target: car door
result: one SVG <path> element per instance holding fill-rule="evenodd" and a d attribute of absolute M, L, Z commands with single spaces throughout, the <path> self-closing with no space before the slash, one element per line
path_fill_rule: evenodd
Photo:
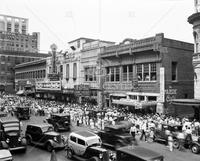
<path fill-rule="evenodd" d="M 81 139 L 78 138 L 77 141 L 77 151 L 78 153 L 77 154 L 81 156 L 83 156 L 86 150 L 87 146 L 85 141 Z"/>
<path fill-rule="evenodd" d="M 38 128 L 34 126 L 32 126 L 31 129 L 31 133 L 32 141 L 37 141 L 38 139 L 37 133 L 39 132 L 37 132 Z"/>

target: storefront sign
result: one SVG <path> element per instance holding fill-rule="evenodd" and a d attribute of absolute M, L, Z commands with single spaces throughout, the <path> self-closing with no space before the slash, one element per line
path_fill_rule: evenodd
<path fill-rule="evenodd" d="M 36 90 L 53 90 L 53 91 L 57 90 L 61 90 L 61 82 L 59 81 L 52 81 L 50 82 L 36 82 Z"/>
<path fill-rule="evenodd" d="M 177 91 L 177 89 L 174 89 L 170 86 L 169 88 L 165 90 L 165 94 L 167 96 L 165 98 L 166 102 L 167 102 L 171 104 L 172 100 L 175 99 L 176 99 Z"/>
<path fill-rule="evenodd" d="M 90 86 L 89 85 L 81 84 L 79 85 L 75 85 L 74 88 L 75 90 L 82 91 L 89 91 L 90 90 Z"/>
<path fill-rule="evenodd" d="M 51 81 L 59 81 L 60 77 L 59 74 L 55 73 L 52 73 L 48 74 L 48 79 Z"/>
<path fill-rule="evenodd" d="M 70 94 L 74 93 L 74 89 L 63 89 L 63 93 L 66 94 Z"/>
<path fill-rule="evenodd" d="M 132 88 L 132 84 L 127 84 L 123 83 L 125 84 L 110 83 L 104 83 L 103 88 L 107 90 L 131 90 Z"/>

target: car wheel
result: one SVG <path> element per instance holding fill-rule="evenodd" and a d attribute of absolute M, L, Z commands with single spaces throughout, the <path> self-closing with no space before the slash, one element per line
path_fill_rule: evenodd
<path fill-rule="evenodd" d="M 58 125 L 55 125 L 54 129 L 57 133 L 58 131 Z"/>
<path fill-rule="evenodd" d="M 176 149 L 180 148 L 179 147 L 179 143 L 177 139 L 174 139 L 173 143 L 173 147 Z"/>
<path fill-rule="evenodd" d="M 27 145 L 31 145 L 32 143 L 32 139 L 29 137 L 28 136 L 26 142 L 27 140 Z"/>
<path fill-rule="evenodd" d="M 53 146 L 49 143 L 48 142 L 46 148 L 48 152 L 52 152 L 53 148 Z"/>
<path fill-rule="evenodd" d="M 199 153 L 200 149 L 200 147 L 197 145 L 192 145 L 191 149 L 192 153 L 197 154 Z"/>
<path fill-rule="evenodd" d="M 90 161 L 99 161 L 99 158 L 97 157 L 93 157 L 88 160 Z"/>
<path fill-rule="evenodd" d="M 4 141 L 1 142 L 1 147 L 4 149 L 8 149 L 9 148 L 8 144 Z"/>
<path fill-rule="evenodd" d="M 71 159 L 73 157 L 73 153 L 71 149 L 68 149 L 67 152 L 67 158 Z"/>

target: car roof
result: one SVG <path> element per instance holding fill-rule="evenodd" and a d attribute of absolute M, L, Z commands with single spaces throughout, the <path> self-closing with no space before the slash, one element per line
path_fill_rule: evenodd
<path fill-rule="evenodd" d="M 38 127 L 43 128 L 43 127 L 52 126 L 51 124 L 43 123 L 41 124 L 29 124 L 26 126 L 34 126 Z"/>
<path fill-rule="evenodd" d="M 127 127 L 127 126 L 123 124 L 119 124 L 117 125 L 110 125 L 105 127 L 105 128 L 114 129 L 112 130 L 117 130 L 122 129 Z"/>
<path fill-rule="evenodd" d="M 20 121 L 16 118 L 10 117 L 1 117 L 0 120 L 1 123 L 8 123 L 11 122 L 9 123 L 14 122 L 18 122 Z"/>
<path fill-rule="evenodd" d="M 11 159 L 12 157 L 12 156 L 9 150 L 3 149 L 1 150 L 0 151 L 0 160 L 3 159 Z"/>
<path fill-rule="evenodd" d="M 69 116 L 69 114 L 65 113 L 52 113 L 51 115 L 62 117 L 63 116 Z"/>
<path fill-rule="evenodd" d="M 99 137 L 99 136 L 89 131 L 74 131 L 76 132 L 71 132 L 73 133 L 69 134 L 77 137 L 81 139 L 88 140 L 91 138 L 98 137 Z"/>
<path fill-rule="evenodd" d="M 148 160 L 160 157 L 164 158 L 162 157 L 164 156 L 160 154 L 149 149 L 147 149 L 143 147 L 140 147 L 136 146 L 138 147 L 128 146 L 124 146 L 126 147 L 122 147 L 118 149 L 117 150 L 117 151 L 122 152 L 127 154 L 137 156 L 135 157 L 141 158 L 145 160 Z"/>

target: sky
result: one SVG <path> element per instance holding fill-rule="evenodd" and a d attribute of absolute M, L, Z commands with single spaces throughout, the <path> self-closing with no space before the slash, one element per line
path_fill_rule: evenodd
<path fill-rule="evenodd" d="M 40 32 L 40 52 L 47 53 L 50 49 L 50 45 L 54 43 L 58 46 L 58 50 L 65 50 L 69 48 L 68 43 L 70 41 L 80 37 L 84 37 L 109 41 L 113 41 L 117 43 L 121 42 L 126 38 L 139 39 L 154 36 L 158 33 L 164 33 L 165 37 L 169 38 L 193 43 L 192 29 L 192 25 L 187 22 L 187 18 L 194 13 L 194 0 L 0 0 L 0 14 L 4 14 L 14 16 L 21 17 L 29 19 L 29 26 L 28 30 L 30 34 L 33 32 Z"/>

